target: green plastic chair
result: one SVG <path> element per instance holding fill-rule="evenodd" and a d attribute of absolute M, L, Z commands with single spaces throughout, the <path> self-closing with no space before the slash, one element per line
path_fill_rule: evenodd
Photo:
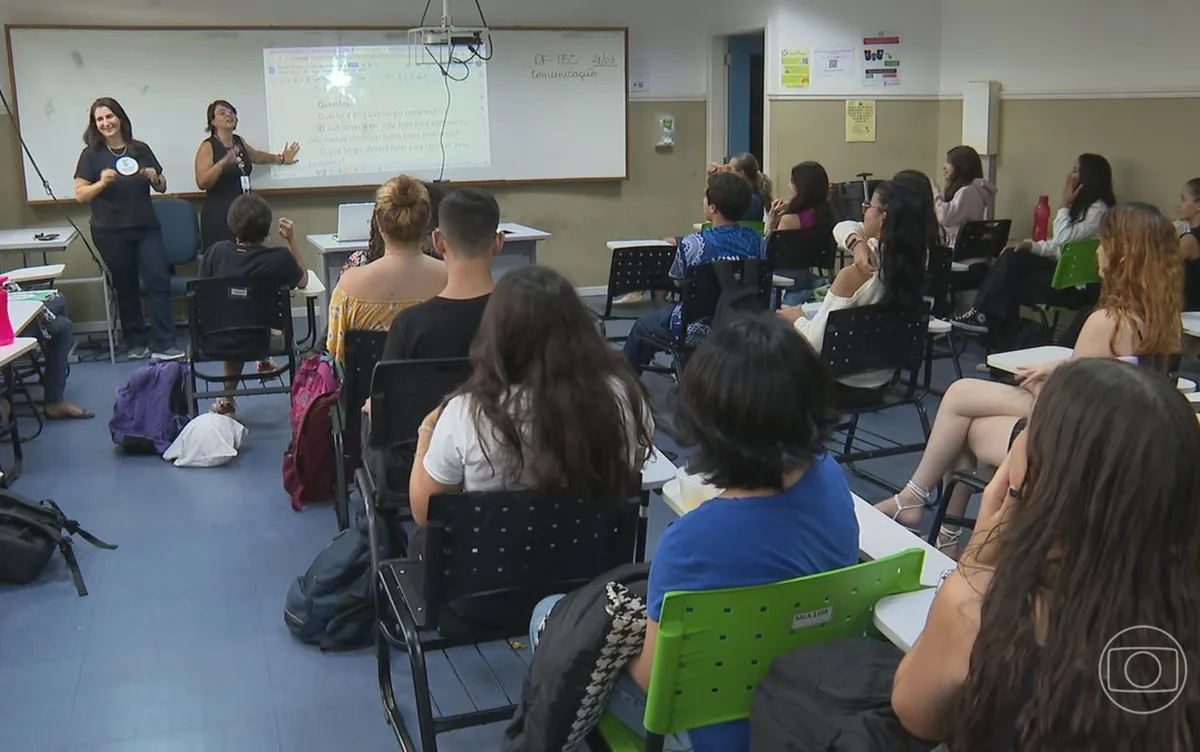
<path fill-rule="evenodd" d="M 895 555 L 835 571 L 761 586 L 700 592 L 672 592 L 664 598 L 644 720 L 646 740 L 607 713 L 598 725 L 598 734 L 613 752 L 660 750 L 665 735 L 749 717 L 755 687 L 766 674 L 773 659 L 798 648 L 848 638 L 876 634 L 873 624 L 873 608 L 882 597 L 919 590 L 924 551 L 913 548 Z"/>
<path fill-rule="evenodd" d="M 737 224 L 748 227 L 755 230 L 761 235 L 765 235 L 765 223 L 762 221 L 754 221 L 744 220 L 737 223 Z M 701 231 L 712 229 L 712 222 L 704 222 L 701 226 Z"/>
<path fill-rule="evenodd" d="M 1098 254 L 1099 240 L 1094 238 L 1064 244 L 1060 250 L 1060 254 L 1051 283 L 1051 288 L 1056 291 L 1067 290 L 1100 282 L 1098 267 Z M 1062 312 L 1074 313 L 1075 309 L 1062 305 L 1049 303 L 1036 306 L 1044 324 L 1052 331 L 1056 331 Z"/>

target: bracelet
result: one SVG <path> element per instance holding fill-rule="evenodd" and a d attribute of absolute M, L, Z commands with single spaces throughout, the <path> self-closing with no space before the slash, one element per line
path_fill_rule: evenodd
<path fill-rule="evenodd" d="M 284 165 L 284 157 L 283 153 L 278 154 L 279 163 L 280 165 Z"/>

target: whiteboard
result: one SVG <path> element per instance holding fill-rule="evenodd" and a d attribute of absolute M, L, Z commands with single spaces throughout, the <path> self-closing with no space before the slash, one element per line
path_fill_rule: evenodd
<path fill-rule="evenodd" d="M 490 59 L 463 81 L 446 80 L 431 67 L 441 94 L 435 99 L 426 82 L 419 91 L 410 83 L 376 84 L 355 94 L 374 98 L 378 119 L 391 129 L 372 136 L 372 148 L 395 151 L 418 138 L 405 129 L 430 126 L 405 119 L 405 108 L 421 107 L 430 120 L 456 122 L 482 106 L 486 111 L 486 127 L 450 129 L 445 160 L 431 160 L 428 149 L 412 156 L 392 157 L 395 168 L 383 173 L 359 163 L 318 173 L 315 164 L 330 162 L 330 145 L 318 143 L 319 127 L 294 107 L 303 103 L 302 93 L 272 84 L 273 123 L 268 118 L 268 64 L 299 50 L 342 50 L 394 48 L 395 55 L 403 55 L 409 40 L 405 29 L 123 28 L 8 26 L 12 83 L 21 133 L 58 198 L 73 198 L 73 177 L 92 100 L 104 95 L 117 99 L 127 111 L 136 138 L 149 144 L 162 163 L 171 193 L 197 193 L 193 164 L 198 146 L 206 137 L 205 108 L 214 99 L 228 99 L 238 110 L 238 134 L 256 149 L 279 153 L 287 140 L 302 141 L 297 167 L 255 166 L 254 190 L 363 189 L 402 171 L 420 178 L 465 182 L 619 180 L 628 178 L 627 29 L 492 29 Z M 49 200 L 26 155 L 23 160 L 26 197 L 32 203 Z"/>

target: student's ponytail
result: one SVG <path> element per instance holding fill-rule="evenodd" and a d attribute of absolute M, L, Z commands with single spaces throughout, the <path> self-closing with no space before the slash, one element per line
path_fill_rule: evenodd
<path fill-rule="evenodd" d="M 773 202 L 773 181 L 764 173 L 760 171 L 758 174 L 757 184 L 757 188 L 762 198 L 764 207 L 769 210 Z"/>

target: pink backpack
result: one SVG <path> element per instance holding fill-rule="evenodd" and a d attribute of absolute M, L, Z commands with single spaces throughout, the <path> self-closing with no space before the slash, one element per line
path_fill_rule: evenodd
<path fill-rule="evenodd" d="M 282 471 L 284 488 L 289 493 L 293 509 L 300 510 L 307 503 L 317 501 L 331 501 L 334 496 L 334 452 L 330 411 L 339 398 L 340 391 L 331 363 L 323 356 L 314 356 L 301 364 L 292 383 L 290 417 L 292 429 L 291 439 L 283 459 Z"/>

